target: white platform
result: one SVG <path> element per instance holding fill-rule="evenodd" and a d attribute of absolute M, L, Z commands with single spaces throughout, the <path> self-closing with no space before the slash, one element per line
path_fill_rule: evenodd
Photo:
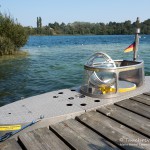
<path fill-rule="evenodd" d="M 68 119 L 81 114 L 87 111 L 101 107 L 101 106 L 113 103 L 141 94 L 145 92 L 149 92 L 150 90 L 150 76 L 146 76 L 148 77 L 145 77 L 145 81 L 144 85 L 140 87 L 133 91 L 124 93 L 120 93 L 119 97 L 117 97 L 109 99 L 105 99 L 93 98 L 86 96 L 85 97 L 76 91 L 72 91 L 69 89 L 64 89 L 57 91 L 50 92 L 36 96 L 31 97 L 23 99 L 13 103 L 0 107 L 0 125 L 7 124 L 23 124 L 28 123 L 40 117 L 40 115 L 44 115 L 44 118 L 49 121 L 58 122 L 63 120 Z"/>

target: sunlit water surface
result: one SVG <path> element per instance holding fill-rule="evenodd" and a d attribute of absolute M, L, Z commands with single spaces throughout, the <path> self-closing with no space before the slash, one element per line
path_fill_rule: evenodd
<path fill-rule="evenodd" d="M 0 106 L 19 100 L 23 97 L 25 98 L 43 93 L 61 89 L 74 87 L 78 86 L 82 84 L 83 74 L 84 69 L 83 68 L 84 64 L 93 53 L 98 52 L 104 52 L 111 56 L 114 59 L 132 59 L 132 53 L 123 53 L 123 50 L 131 44 L 134 40 L 134 35 L 117 35 L 113 36 L 31 36 L 28 41 L 26 45 L 21 49 L 29 52 L 29 56 L 25 58 L 10 59 L 6 60 L 0 59 Z M 140 39 L 139 53 L 139 59 L 143 59 L 145 63 L 145 74 L 150 75 L 150 35 L 142 35 Z"/>

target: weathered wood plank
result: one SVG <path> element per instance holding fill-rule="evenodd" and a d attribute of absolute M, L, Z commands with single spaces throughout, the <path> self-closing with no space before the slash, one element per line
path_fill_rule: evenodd
<path fill-rule="evenodd" d="M 146 93 L 142 93 L 149 96 L 150 96 L 150 92 L 144 92 Z"/>
<path fill-rule="evenodd" d="M 22 149 L 19 145 L 15 139 L 10 139 L 12 140 L 3 141 L 5 142 L 0 143 L 0 150 L 22 150 Z"/>
<path fill-rule="evenodd" d="M 116 103 L 114 104 L 121 107 L 122 107 L 129 110 L 142 116 L 146 117 L 150 119 L 150 106 L 148 106 L 144 104 L 134 101 L 134 100 L 127 99 Z"/>
<path fill-rule="evenodd" d="M 97 109 L 97 111 L 102 113 L 107 116 L 125 125 L 137 131 L 138 131 L 148 137 L 150 137 L 150 120 L 146 118 L 129 111 L 120 107 L 114 105 L 110 105 L 108 106 L 102 107 L 99 109 Z"/>
<path fill-rule="evenodd" d="M 146 100 L 150 101 L 150 96 L 143 94 L 137 96 L 135 97 L 139 97 Z"/>
<path fill-rule="evenodd" d="M 57 149 L 62 150 L 66 150 L 71 149 L 63 143 L 54 133 L 47 128 L 46 127 L 44 128 L 40 128 L 33 131 L 32 131 L 25 133 L 24 134 L 19 136 L 19 140 L 20 140 L 27 150 L 59 150 Z"/>
<path fill-rule="evenodd" d="M 133 100 L 134 100 L 139 102 L 150 106 L 150 96 L 144 95 L 139 95 L 137 96 L 129 98 Z"/>
<path fill-rule="evenodd" d="M 114 143 L 116 143 L 116 145 L 120 146 L 124 149 L 131 150 L 129 149 L 136 150 L 138 149 L 136 148 L 140 148 L 138 141 L 135 140 L 136 139 L 140 138 L 143 139 L 143 138 L 145 139 L 146 137 L 130 129 L 115 121 L 111 119 L 104 115 L 97 112 L 92 111 L 87 113 L 86 113 L 78 117 L 78 121 L 79 120 L 91 128 L 96 132 L 102 135 L 107 138 Z M 141 148 L 149 149 L 150 147 L 147 145 L 141 145 Z M 134 146 L 131 145 L 135 144 L 134 145 Z M 142 144 L 144 144 L 143 142 Z M 134 140 L 134 143 L 133 141 Z"/>
<path fill-rule="evenodd" d="M 96 149 L 94 150 L 101 149 L 108 149 L 106 150 L 113 149 L 120 149 L 118 148 L 109 142 L 105 139 L 100 136 L 88 128 L 77 121 L 72 119 L 62 122 L 50 127 L 53 130 L 59 134 L 64 140 L 68 142 L 68 144 L 72 146 L 74 148 L 80 150 L 91 150 Z"/>

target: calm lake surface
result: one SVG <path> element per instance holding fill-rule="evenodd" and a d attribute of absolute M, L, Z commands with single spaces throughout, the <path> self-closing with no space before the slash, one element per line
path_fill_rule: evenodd
<path fill-rule="evenodd" d="M 26 45 L 21 49 L 29 52 L 29 56 L 25 58 L 20 58 L 8 60 L 7 61 L 0 58 L 0 106 L 19 100 L 24 97 L 25 98 L 35 95 L 56 90 L 78 86 L 82 84 L 83 73 L 84 71 L 83 67 L 86 62 L 90 56 L 96 52 L 104 52 L 111 56 L 114 59 L 132 59 L 132 53 L 124 53 L 123 50 L 131 44 L 134 40 L 134 35 L 116 35 L 114 36 L 31 36 Z M 143 59 L 145 62 L 145 74 L 150 76 L 150 35 L 142 35 L 140 39 L 139 53 L 139 59 Z"/>

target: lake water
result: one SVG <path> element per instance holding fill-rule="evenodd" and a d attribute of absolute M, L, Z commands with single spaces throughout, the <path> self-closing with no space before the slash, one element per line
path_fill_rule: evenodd
<path fill-rule="evenodd" d="M 0 106 L 19 100 L 24 97 L 24 98 L 43 93 L 56 90 L 78 86 L 82 83 L 83 74 L 84 70 L 83 67 L 86 62 L 90 56 L 96 52 L 104 52 L 111 56 L 114 59 L 132 59 L 132 53 L 124 53 L 123 50 L 131 44 L 134 40 L 134 35 L 115 35 L 111 36 L 31 36 L 26 45 L 21 49 L 29 52 L 29 56 L 25 58 L 16 59 L 8 60 L 0 60 Z M 139 59 L 143 59 L 145 62 L 145 74 L 150 76 L 150 35 L 142 35 L 140 39 L 139 52 Z"/>

